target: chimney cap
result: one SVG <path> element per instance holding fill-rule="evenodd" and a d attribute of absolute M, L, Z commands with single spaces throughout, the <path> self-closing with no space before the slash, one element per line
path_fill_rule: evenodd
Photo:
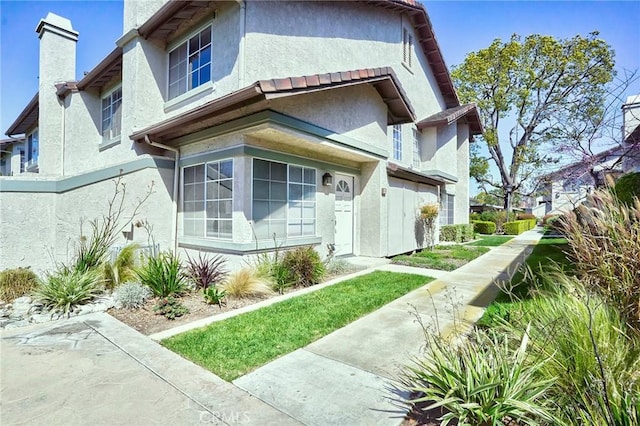
<path fill-rule="evenodd" d="M 53 32 L 59 35 L 70 39 L 74 41 L 77 41 L 79 33 L 73 29 L 71 22 L 69 19 L 62 17 L 51 12 L 49 12 L 45 18 L 41 19 L 35 31 L 39 34 L 39 38 L 41 38 L 45 30 Z"/>

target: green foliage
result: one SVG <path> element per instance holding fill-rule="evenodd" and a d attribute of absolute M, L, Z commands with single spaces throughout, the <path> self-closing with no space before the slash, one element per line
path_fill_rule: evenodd
<path fill-rule="evenodd" d="M 432 280 L 427 277 L 378 271 L 342 282 L 319 290 L 225 320 L 214 323 L 206 327 L 184 333 L 162 341 L 163 345 L 209 370 L 226 380 L 231 381 L 280 356 L 305 346 L 342 327 Z"/>
<path fill-rule="evenodd" d="M 470 241 L 474 238 L 474 229 L 473 224 L 458 224 L 454 225 L 444 225 L 440 227 L 440 241 L 455 242 L 460 243 Z"/>
<path fill-rule="evenodd" d="M 467 246 L 473 246 L 492 247 L 499 246 L 507 242 L 514 237 L 499 235 L 492 235 L 488 236 L 484 235 L 481 235 L 478 240 L 468 244 Z"/>
<path fill-rule="evenodd" d="M 527 358 L 529 339 L 526 331 L 519 342 L 514 342 L 512 336 L 476 331 L 469 338 L 453 350 L 451 343 L 433 336 L 428 339 L 425 360 L 417 361 L 415 366 L 409 369 L 404 380 L 410 391 L 417 392 L 422 396 L 407 402 L 414 403 L 427 401 L 432 403 L 425 410 L 444 407 L 447 411 L 441 419 L 444 426 L 452 423 L 464 425 L 500 425 L 508 417 L 522 424 L 534 424 L 541 420 L 550 421 L 554 419 L 545 397 L 553 382 L 550 378 L 539 379 L 538 372 L 544 367 L 544 362 L 539 360 L 534 362 Z"/>
<path fill-rule="evenodd" d="M 15 299 L 29 294 L 38 287 L 38 278 L 35 273 L 28 268 L 17 268 L 15 269 L 7 269 L 1 272 L 0 273 L 0 300 L 7 302 L 11 302 Z"/>
<path fill-rule="evenodd" d="M 463 63 L 453 69 L 451 75 L 462 103 L 474 102 L 478 105 L 484 132 L 478 144 L 472 144 L 470 174 L 477 182 L 496 188 L 509 198 L 535 179 L 536 170 L 555 161 L 548 146 L 559 141 L 566 142 L 558 134 L 564 123 L 559 117 L 570 117 L 579 115 L 587 119 L 597 119 L 607 96 L 605 87 L 614 77 L 614 51 L 595 32 L 585 37 L 579 35 L 569 39 L 556 39 L 550 36 L 533 34 L 523 38 L 515 34 L 508 42 L 497 39 L 487 48 L 468 54 Z M 494 179 L 489 170 L 489 161 L 495 162 L 498 170 L 503 171 L 498 179 Z M 483 156 L 480 147 L 482 142 L 489 151 L 489 156 Z M 509 144 L 500 140 L 500 135 L 509 135 Z M 503 125 L 511 122 L 515 123 L 511 129 L 502 129 Z M 502 120 L 511 115 L 515 120 Z"/>
<path fill-rule="evenodd" d="M 640 198 L 640 171 L 635 173 L 628 173 L 619 178 L 614 187 L 614 192 L 620 201 L 628 206 L 632 206 L 634 203 L 634 198 Z"/>
<path fill-rule="evenodd" d="M 632 207 L 621 202 L 607 190 L 598 190 L 587 198 L 585 202 L 575 210 L 564 215 L 559 225 L 569 244 L 568 255 L 575 265 L 581 279 L 589 290 L 601 296 L 605 302 L 620 309 L 622 314 L 632 328 L 640 331 L 640 202 Z"/>
<path fill-rule="evenodd" d="M 516 220 L 518 221 L 506 222 L 503 225 L 504 233 L 508 235 L 518 235 L 528 230 L 528 222 L 524 221 L 520 221 Z"/>
<path fill-rule="evenodd" d="M 490 235 L 495 233 L 496 231 L 496 225 L 494 222 L 486 221 L 473 221 L 474 231 L 481 234 Z"/>
<path fill-rule="evenodd" d="M 145 301 L 151 297 L 151 290 L 147 287 L 137 282 L 125 282 L 119 285 L 114 293 L 114 298 L 116 305 L 128 309 L 137 309 L 144 305 Z"/>
<path fill-rule="evenodd" d="M 310 246 L 304 246 L 285 252 L 282 261 L 282 267 L 289 271 L 288 280 L 296 286 L 310 286 L 319 283 L 325 275 L 325 267 L 318 253 Z"/>
<path fill-rule="evenodd" d="M 148 286 L 156 297 L 167 297 L 173 295 L 179 295 L 186 291 L 186 279 L 181 267 L 179 259 L 170 252 L 164 252 L 156 256 L 148 257 L 146 263 L 135 272 L 142 285 Z"/>
<path fill-rule="evenodd" d="M 223 267 L 226 261 L 226 259 L 221 255 L 216 255 L 212 257 L 206 257 L 200 252 L 197 258 L 193 259 L 187 255 L 186 276 L 193 281 L 197 288 L 206 289 L 224 280 L 227 274 Z"/>
<path fill-rule="evenodd" d="M 162 315 L 169 320 L 174 320 L 178 317 L 180 317 L 189 313 L 189 309 L 185 306 L 176 298 L 170 296 L 161 298 L 154 307 L 153 310 L 157 315 Z"/>
<path fill-rule="evenodd" d="M 85 272 L 77 270 L 64 270 L 56 272 L 47 276 L 45 280 L 40 282 L 38 287 L 34 293 L 35 298 L 43 303 L 45 307 L 62 311 L 62 312 L 68 315 L 74 306 L 87 303 L 93 300 L 102 290 L 102 283 L 100 271 L 93 269 Z"/>
<path fill-rule="evenodd" d="M 482 247 L 474 247 L 454 245 L 436 246 L 434 250 L 426 250 L 420 251 L 412 255 L 404 255 L 396 256 L 391 260 L 395 264 L 400 264 L 410 266 L 449 271 L 457 269 L 460 265 L 476 258 L 489 251 L 489 249 Z"/>
<path fill-rule="evenodd" d="M 244 267 L 230 274 L 220 285 L 222 289 L 226 292 L 226 295 L 240 298 L 244 298 L 254 296 L 259 296 L 272 293 L 271 280 L 270 276 L 258 275 L 257 271 L 249 267 Z"/>
<path fill-rule="evenodd" d="M 225 304 L 224 300 L 223 300 L 227 293 L 223 290 L 221 290 L 214 286 L 208 286 L 210 287 L 204 288 L 203 293 L 205 300 L 208 304 L 216 304 L 221 307 Z"/>
<path fill-rule="evenodd" d="M 133 280 L 135 277 L 135 269 L 137 257 L 138 244 L 129 244 L 121 249 L 114 262 L 105 261 L 102 265 L 103 277 L 105 288 L 112 289 L 118 286 L 122 283 Z"/>

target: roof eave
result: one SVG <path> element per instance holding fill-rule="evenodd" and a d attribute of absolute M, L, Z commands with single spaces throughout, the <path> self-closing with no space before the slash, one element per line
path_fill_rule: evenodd
<path fill-rule="evenodd" d="M 23 134 L 37 122 L 37 113 L 39 105 L 39 95 L 37 92 L 27 105 L 16 119 L 5 133 L 8 136 L 19 134 Z M 31 116 L 31 121 L 26 121 L 30 118 Z M 34 113 L 36 117 L 34 120 Z"/>

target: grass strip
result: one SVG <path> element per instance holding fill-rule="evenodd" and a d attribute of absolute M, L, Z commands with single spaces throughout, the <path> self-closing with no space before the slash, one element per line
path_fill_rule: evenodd
<path fill-rule="evenodd" d="M 512 236 L 490 235 L 481 235 L 479 240 L 471 243 L 467 244 L 467 246 L 475 246 L 492 247 L 499 246 L 514 238 Z"/>
<path fill-rule="evenodd" d="M 479 326 L 490 327 L 494 327 L 500 324 L 502 320 L 507 320 L 516 312 L 522 312 L 528 309 L 528 285 L 520 285 L 514 289 L 514 295 L 521 300 L 512 301 L 510 296 L 501 291 L 493 303 L 488 306 L 482 317 L 477 323 Z M 560 265 L 568 272 L 572 271 L 572 266 L 566 256 L 564 251 L 568 248 L 566 239 L 562 238 L 544 238 L 539 241 L 525 261 L 536 275 L 540 275 L 544 270 L 544 265 L 549 263 L 554 262 Z M 516 284 L 523 280 L 523 273 L 518 270 L 511 280 L 511 284 Z"/>
<path fill-rule="evenodd" d="M 450 271 L 457 269 L 462 264 L 470 261 L 489 251 L 487 247 L 469 247 L 461 245 L 448 245 L 444 246 L 437 246 L 432 250 L 423 250 L 411 255 L 402 255 L 394 257 L 392 261 L 395 264 L 441 270 Z M 465 261 L 463 262 L 453 262 L 452 260 Z"/>
<path fill-rule="evenodd" d="M 377 271 L 330 286 L 323 289 L 219 322 L 200 329 L 184 333 L 162 341 L 164 346 L 211 371 L 226 380 L 231 381 L 280 356 L 305 346 L 373 311 L 405 294 L 430 282 L 432 278 L 416 275 Z"/>

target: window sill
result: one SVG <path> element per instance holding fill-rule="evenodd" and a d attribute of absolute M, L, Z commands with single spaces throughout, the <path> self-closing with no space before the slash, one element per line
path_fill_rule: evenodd
<path fill-rule="evenodd" d="M 180 237 L 178 242 L 180 247 L 187 248 L 208 250 L 222 253 L 244 255 L 258 252 L 274 250 L 276 246 L 273 240 L 268 240 L 239 243 L 231 241 L 218 240 L 190 237 Z M 298 237 L 285 240 L 283 244 L 278 244 L 276 248 L 288 248 L 307 245 L 319 245 L 322 241 L 322 237 Z"/>
<path fill-rule="evenodd" d="M 190 90 L 177 97 L 172 99 L 165 102 L 164 107 L 164 112 L 166 113 L 176 109 L 182 106 L 188 102 L 192 102 L 198 98 L 208 95 L 215 92 L 215 86 L 213 82 L 209 82 L 198 87 Z"/>
<path fill-rule="evenodd" d="M 103 151 L 110 148 L 120 144 L 121 140 L 120 138 L 101 142 L 98 146 L 98 151 Z"/>

